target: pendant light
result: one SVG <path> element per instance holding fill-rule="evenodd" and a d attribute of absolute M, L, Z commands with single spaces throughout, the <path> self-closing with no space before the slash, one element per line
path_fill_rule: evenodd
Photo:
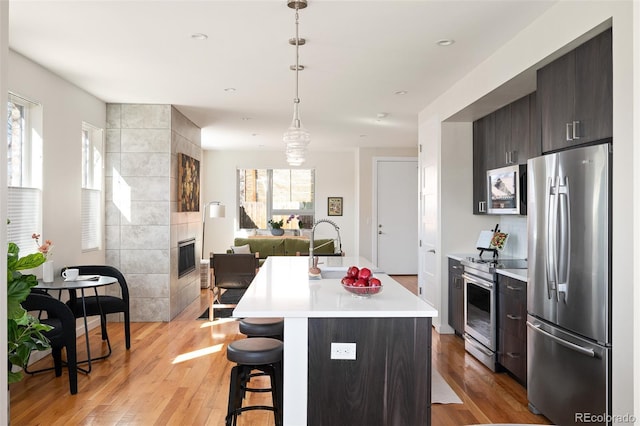
<path fill-rule="evenodd" d="M 285 153 L 288 164 L 292 166 L 299 166 L 303 164 L 305 160 L 306 149 L 310 142 L 310 134 L 302 125 L 300 120 L 299 109 L 300 99 L 298 94 L 299 78 L 299 72 L 305 68 L 299 64 L 299 46 L 304 45 L 307 40 L 299 38 L 299 16 L 298 11 L 307 7 L 307 0 L 289 0 L 287 3 L 288 7 L 295 10 L 295 27 L 296 29 L 295 38 L 289 40 L 289 43 L 295 46 L 296 58 L 295 65 L 289 67 L 295 72 L 295 96 L 293 101 L 294 105 L 293 119 L 291 125 L 284 134 L 283 139 L 286 145 Z"/>

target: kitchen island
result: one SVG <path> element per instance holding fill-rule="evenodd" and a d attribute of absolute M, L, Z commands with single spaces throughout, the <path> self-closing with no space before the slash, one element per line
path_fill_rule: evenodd
<path fill-rule="evenodd" d="M 376 268 L 364 259 L 349 257 L 320 257 L 319 266 L 323 273 L 323 279 L 310 279 L 308 275 L 309 257 L 286 257 L 270 256 L 261 269 L 233 312 L 233 317 L 284 317 L 284 425 L 291 426 L 338 424 L 360 425 L 430 425 L 431 375 L 431 318 L 437 316 L 437 311 L 428 303 L 413 294 L 387 275 L 375 272 Z M 382 282 L 383 288 L 381 292 L 368 298 L 356 297 L 341 287 L 340 279 L 350 265 L 369 267 Z M 332 353 L 332 343 L 355 343 L 355 359 L 337 359 Z M 341 351 L 338 357 L 350 357 Z"/>

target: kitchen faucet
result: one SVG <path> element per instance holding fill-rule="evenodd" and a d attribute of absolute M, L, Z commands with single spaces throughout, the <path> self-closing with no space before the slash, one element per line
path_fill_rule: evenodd
<path fill-rule="evenodd" d="M 326 242 L 315 248 L 315 230 L 317 226 L 321 223 L 327 223 L 333 226 L 337 233 L 338 245 L 339 253 L 341 253 L 341 239 L 339 231 L 339 228 L 336 223 L 328 219 L 321 219 L 316 221 L 312 228 L 311 233 L 309 249 L 309 266 L 310 264 L 309 273 L 310 276 L 319 278 L 321 271 L 317 266 L 318 262 L 318 255 L 314 256 L 314 250 L 325 246 L 326 245 L 330 244 L 330 242 Z"/>

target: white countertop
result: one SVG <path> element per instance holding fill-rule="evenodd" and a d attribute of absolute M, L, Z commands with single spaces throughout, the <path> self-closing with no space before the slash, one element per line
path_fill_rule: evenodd
<path fill-rule="evenodd" d="M 495 273 L 503 275 L 526 282 L 528 281 L 528 269 L 497 269 Z"/>
<path fill-rule="evenodd" d="M 352 257 L 320 257 L 318 266 L 324 271 L 335 271 L 346 270 L 350 266 L 369 267 L 382 282 L 382 291 L 368 298 L 356 297 L 341 287 L 340 278 L 313 280 L 308 277 L 309 260 L 308 256 L 269 256 L 233 312 L 233 317 L 274 317 L 297 318 L 323 317 L 342 318 L 351 317 L 435 317 L 439 314 L 434 307 L 405 288 L 386 274 L 374 272 L 378 269 L 365 259 Z"/>

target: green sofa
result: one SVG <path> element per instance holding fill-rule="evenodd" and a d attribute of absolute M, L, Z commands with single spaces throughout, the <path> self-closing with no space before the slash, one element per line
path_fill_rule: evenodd
<path fill-rule="evenodd" d="M 309 240 L 301 238 L 289 238 L 285 237 L 279 238 L 271 238 L 267 237 L 263 238 L 257 237 L 251 238 L 234 238 L 234 247 L 238 247 L 248 245 L 251 253 L 259 253 L 260 265 L 269 256 L 284 256 L 309 255 Z M 333 255 L 335 251 L 334 239 L 315 239 L 315 245 L 314 254 L 321 255 Z M 229 252 L 233 252 L 232 248 Z"/>

